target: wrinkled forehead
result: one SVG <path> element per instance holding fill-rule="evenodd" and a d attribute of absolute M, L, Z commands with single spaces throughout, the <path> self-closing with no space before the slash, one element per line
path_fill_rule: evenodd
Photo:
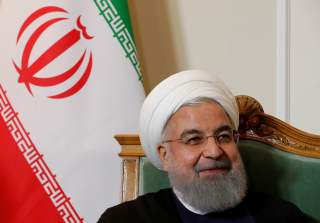
<path fill-rule="evenodd" d="M 203 97 L 199 98 L 195 98 L 186 102 L 179 107 L 175 112 L 171 114 L 163 127 L 162 132 L 162 136 L 163 138 L 166 134 L 166 131 L 169 124 L 173 117 L 182 109 L 188 107 L 196 107 L 205 104 L 212 104 L 218 106 L 226 117 L 227 117 L 228 121 L 226 122 L 221 123 L 221 126 L 218 126 L 217 129 L 219 128 L 222 127 L 228 127 L 231 129 L 235 129 L 235 127 L 232 120 L 226 110 L 222 107 L 220 103 L 219 103 L 215 100 L 211 98 Z M 191 113 L 194 111 L 190 110 L 189 109 L 189 113 Z M 198 112 L 195 109 L 194 113 Z M 197 130 L 201 131 L 200 129 Z M 215 130 L 217 130 L 216 129 L 212 129 Z M 219 121 L 221 120 L 216 120 Z M 174 126 L 177 127 L 179 126 Z"/>

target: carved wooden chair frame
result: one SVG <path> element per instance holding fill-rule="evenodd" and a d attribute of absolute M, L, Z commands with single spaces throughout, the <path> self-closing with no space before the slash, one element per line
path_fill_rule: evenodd
<path fill-rule="evenodd" d="M 247 139 L 259 141 L 270 145 L 281 150 L 308 157 L 320 158 L 320 136 L 308 133 L 300 130 L 272 116 L 265 113 L 260 103 L 252 97 L 242 95 L 236 97 L 239 108 L 240 116 L 240 123 L 239 127 L 240 139 Z M 119 154 L 122 159 L 122 202 L 134 199 L 138 196 L 139 174 L 139 158 L 144 156 L 144 152 L 141 147 L 139 137 L 138 135 L 130 135 L 120 134 L 115 136 L 116 139 L 121 146 L 121 151 Z"/>

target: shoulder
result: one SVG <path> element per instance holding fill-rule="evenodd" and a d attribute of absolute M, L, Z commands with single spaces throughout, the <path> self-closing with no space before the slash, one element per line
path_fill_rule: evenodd
<path fill-rule="evenodd" d="M 136 199 L 132 201 L 125 202 L 121 204 L 117 205 L 106 210 L 99 219 L 98 223 L 111 222 L 109 223 L 116 222 L 126 222 L 130 220 L 130 222 L 147 222 L 153 219 L 158 217 L 160 218 L 169 214 L 173 204 L 172 199 L 172 193 L 171 189 L 165 189 L 159 191 L 155 193 L 149 193 L 145 195 L 141 196 Z M 148 221 L 145 220 L 148 219 Z"/>
<path fill-rule="evenodd" d="M 249 193 L 246 199 L 246 201 L 250 210 L 258 222 L 288 222 L 292 223 L 297 222 L 309 222 L 308 217 L 294 204 L 279 198 L 262 193 Z"/>

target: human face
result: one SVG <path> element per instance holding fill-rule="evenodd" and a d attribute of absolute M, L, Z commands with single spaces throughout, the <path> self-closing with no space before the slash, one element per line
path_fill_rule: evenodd
<path fill-rule="evenodd" d="M 178 198 L 198 212 L 204 214 L 215 211 L 222 211 L 234 207 L 242 201 L 246 193 L 247 185 L 245 170 L 235 142 L 224 136 L 230 136 L 232 129 L 231 121 L 220 105 L 213 102 L 205 102 L 198 105 L 186 106 L 179 109 L 170 119 L 167 124 L 164 134 L 164 142 L 158 148 L 158 152 L 163 165 L 163 169 L 168 172 L 169 179 L 174 191 Z M 205 141 L 196 139 L 189 144 L 185 144 L 186 140 L 175 140 L 178 139 L 186 139 L 186 134 L 195 134 L 206 135 Z M 211 136 L 215 135 L 216 140 Z M 196 145 L 191 145 L 194 141 Z M 204 142 L 198 144 L 197 142 Z"/>
<path fill-rule="evenodd" d="M 222 147 L 218 146 L 213 138 L 210 137 L 202 147 L 196 149 L 179 142 L 173 142 L 161 144 L 158 148 L 159 155 L 163 165 L 163 169 L 167 171 L 174 168 L 174 171 L 178 171 L 191 181 L 194 177 L 200 179 L 217 175 L 227 172 L 238 165 L 240 157 L 236 144 L 232 142 Z M 180 138 L 187 133 L 196 132 L 200 132 L 206 135 L 220 134 L 222 132 L 233 128 L 231 121 L 221 106 L 214 102 L 206 102 L 196 105 L 181 107 L 169 120 L 164 132 L 164 139 L 176 139 Z M 207 168 L 212 160 L 221 160 L 229 163 L 229 165 L 223 167 Z"/>

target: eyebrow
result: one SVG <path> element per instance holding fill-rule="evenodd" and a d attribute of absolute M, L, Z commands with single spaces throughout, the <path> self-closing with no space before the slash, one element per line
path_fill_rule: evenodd
<path fill-rule="evenodd" d="M 197 129 L 186 129 L 188 130 L 184 130 L 181 135 L 180 138 L 182 138 L 188 135 L 197 134 L 203 134 L 203 132 Z"/>
<path fill-rule="evenodd" d="M 187 129 L 183 131 L 180 137 L 182 138 L 188 135 L 195 134 L 204 134 L 204 132 L 198 129 Z M 231 126 L 227 125 L 223 125 L 219 127 L 213 131 L 215 135 L 224 131 L 232 131 L 232 130 Z"/>
<path fill-rule="evenodd" d="M 231 133 L 232 129 L 231 126 L 227 125 L 223 125 L 219 127 L 214 131 L 214 135 L 215 134 L 225 131 L 230 131 Z"/>

